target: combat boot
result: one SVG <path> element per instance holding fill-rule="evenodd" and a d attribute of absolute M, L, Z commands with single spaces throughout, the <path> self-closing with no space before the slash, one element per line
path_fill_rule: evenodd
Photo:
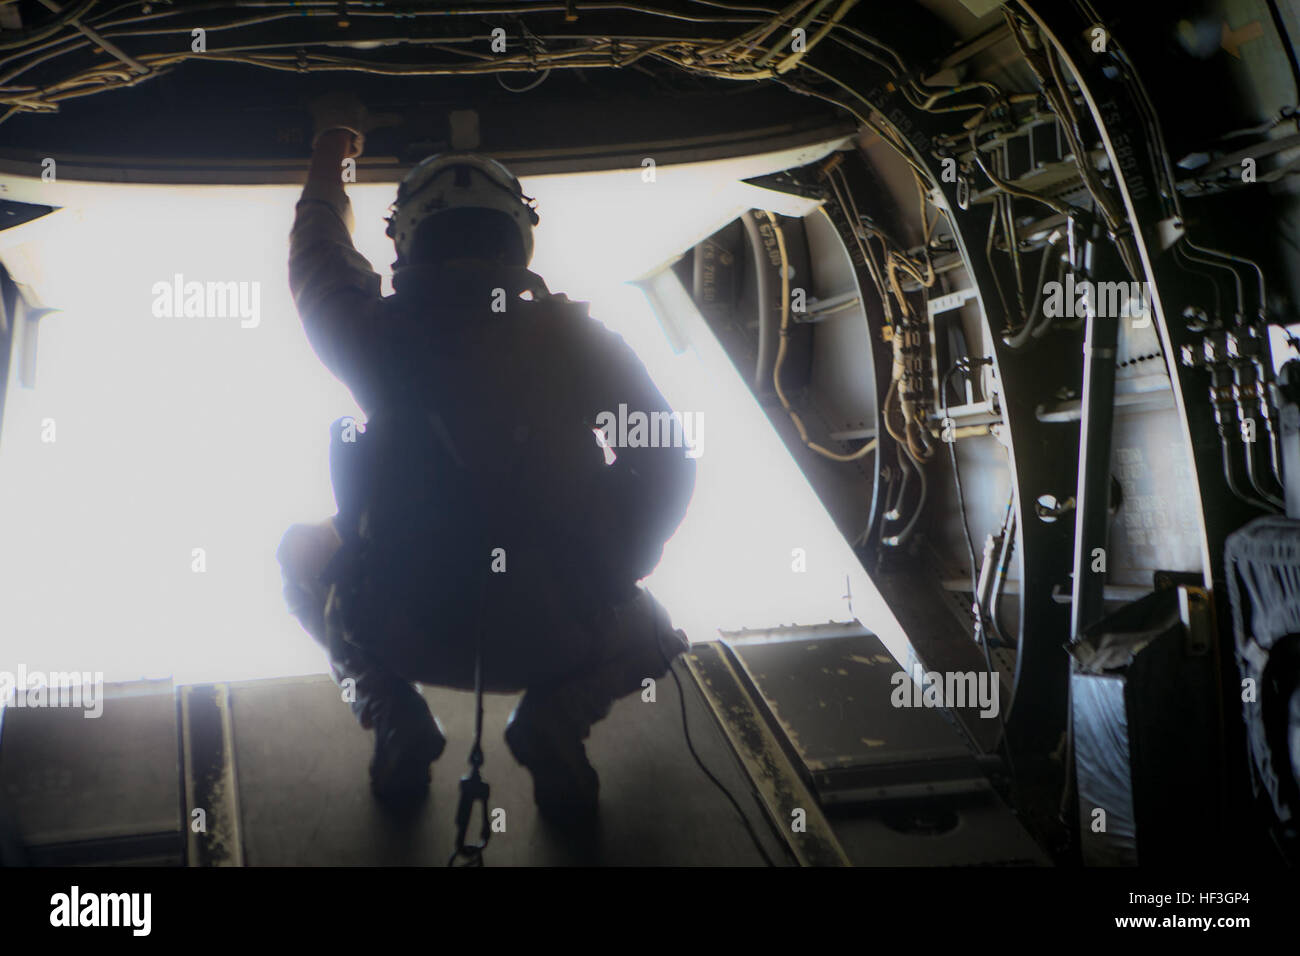
<path fill-rule="evenodd" d="M 414 685 L 368 667 L 357 666 L 356 660 L 341 661 L 332 662 L 332 673 L 339 683 L 348 678 L 353 679 L 351 708 L 362 727 L 375 731 L 374 750 L 369 767 L 371 790 L 380 801 L 393 806 L 405 806 L 419 802 L 427 794 L 430 777 L 430 765 L 440 757 L 446 746 L 446 738 L 442 727 Z"/>
<path fill-rule="evenodd" d="M 591 625 L 599 639 L 589 667 L 549 686 L 530 689 L 512 715 L 505 734 L 507 745 L 518 762 L 529 770 L 534 780 L 534 798 L 541 815 L 562 826 L 592 822 L 598 806 L 599 778 L 588 759 L 583 742 L 596 722 L 607 716 L 616 700 L 642 688 L 644 678 L 661 678 L 674 658 L 688 646 L 684 633 L 673 630 L 666 610 L 646 591 L 636 588 L 630 600 L 597 611 Z"/>
<path fill-rule="evenodd" d="M 410 685 L 402 685 L 409 693 L 398 693 L 378 701 L 373 708 L 374 751 L 369 768 L 372 793 L 382 802 L 396 806 L 417 803 L 425 797 L 429 789 L 431 764 L 440 757 L 446 746 L 445 734 L 438 720 L 430 711 L 422 696 Z"/>
<path fill-rule="evenodd" d="M 505 734 L 507 745 L 517 761 L 531 772 L 534 783 L 534 799 L 540 814 L 550 822 L 562 826 L 579 826 L 593 821 L 598 809 L 599 777 L 588 759 L 583 741 L 588 734 L 591 722 L 576 717 L 557 695 L 550 696 L 539 705 L 533 692 L 529 692 L 511 715 Z"/>

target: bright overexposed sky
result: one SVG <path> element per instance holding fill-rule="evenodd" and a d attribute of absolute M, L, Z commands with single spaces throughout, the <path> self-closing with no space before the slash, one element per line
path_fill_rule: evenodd
<path fill-rule="evenodd" d="M 182 683 L 321 672 L 324 656 L 284 607 L 275 548 L 289 523 L 320 520 L 335 511 L 327 464 L 328 426 L 337 417 L 359 413 L 346 389 L 320 365 L 304 336 L 287 289 L 287 240 L 296 187 L 97 187 L 81 192 L 27 241 L 0 243 L 0 260 L 56 312 L 41 321 L 35 390 L 10 384 L 0 446 L 0 669 L 103 671 L 107 680 L 170 675 Z M 640 288 L 629 284 L 758 202 L 738 178 L 769 170 L 761 163 L 659 171 L 657 183 L 642 183 L 639 171 L 539 178 L 523 183 L 542 213 L 533 268 L 556 290 L 592 303 L 592 314 L 626 337 L 676 409 L 704 415 L 704 449 L 690 512 L 648 584 L 693 639 L 710 639 L 717 629 L 846 620 L 845 574 L 861 594 L 862 570 L 698 314 L 678 316 L 691 344 L 675 354 Z M 237 318 L 155 318 L 153 287 L 179 273 L 188 280 L 260 283 L 260 322 L 245 329 Z M 393 255 L 382 219 L 394 186 L 349 186 L 357 218 L 356 243 L 380 273 L 388 273 Z M 793 547 L 807 552 L 807 572 L 791 571 Z M 204 548 L 206 571 L 192 571 L 192 549 Z M 660 277 L 656 294 L 672 297 L 672 277 Z M 785 157 L 766 160 L 769 169 L 795 164 Z"/>

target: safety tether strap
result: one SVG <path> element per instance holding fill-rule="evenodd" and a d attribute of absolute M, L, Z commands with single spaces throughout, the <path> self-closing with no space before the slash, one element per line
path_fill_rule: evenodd
<path fill-rule="evenodd" d="M 475 735 L 468 759 L 470 770 L 460 781 L 460 794 L 456 817 L 456 844 L 447 866 L 483 866 L 482 854 L 488 844 L 491 833 L 488 804 L 490 786 L 482 779 L 481 768 L 484 761 L 481 743 L 483 727 L 483 646 L 486 627 L 486 599 L 489 571 L 484 570 L 480 595 L 478 627 L 475 640 Z M 481 805 L 481 825 L 478 843 L 467 843 L 466 838 L 476 802 Z"/>

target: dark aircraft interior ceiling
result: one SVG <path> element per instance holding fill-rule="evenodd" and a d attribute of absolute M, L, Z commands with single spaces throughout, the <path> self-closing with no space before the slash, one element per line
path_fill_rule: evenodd
<path fill-rule="evenodd" d="M 817 202 L 803 218 L 754 209 L 687 250 L 672 266 L 895 615 L 925 672 L 995 673 L 1007 705 L 995 721 L 967 709 L 947 715 L 989 784 L 1051 859 L 1061 863 L 1167 863 L 1295 857 L 1300 819 L 1300 341 L 1300 208 L 1295 173 L 1300 167 L 1300 10 L 1283 0 L 1196 0 L 1172 5 L 1115 0 L 863 0 L 461 3 L 23 1 L 0 4 L 0 177 L 40 178 L 44 158 L 58 156 L 60 178 L 104 183 L 299 183 L 312 133 L 307 101 L 344 85 L 389 121 L 369 134 L 357 181 L 392 182 L 423 156 L 467 141 L 524 175 L 665 165 L 744 155 L 845 138 L 845 148 L 754 184 Z M 810 731 L 782 744 L 805 782 L 827 804 L 865 794 L 852 761 L 821 755 Z M 51 213 L 6 181 L 2 229 Z M 764 674 L 781 665 L 740 640 L 726 652 L 736 673 Z M 18 290 L 5 275 L 7 314 L 21 314 Z M 776 697 L 756 678 L 754 701 Z"/>

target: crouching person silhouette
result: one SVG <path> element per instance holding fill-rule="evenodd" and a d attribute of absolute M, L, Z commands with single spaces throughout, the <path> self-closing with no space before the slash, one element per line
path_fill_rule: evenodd
<path fill-rule="evenodd" d="M 362 726 L 374 730 L 371 789 L 384 802 L 410 804 L 427 794 L 430 765 L 446 747 L 443 731 L 414 684 L 474 689 L 477 642 L 486 692 L 525 693 L 507 723 L 506 745 L 532 777 L 541 815 L 560 824 L 589 822 L 597 811 L 599 782 L 583 742 L 615 701 L 663 674 L 687 643 L 658 602 L 636 583 L 653 569 L 686 510 L 694 487 L 695 464 L 680 447 L 609 448 L 596 420 L 621 405 L 652 415 L 671 411 L 626 343 L 528 270 L 537 216 L 514 176 L 491 158 L 461 153 L 433 156 L 416 166 L 400 185 L 387 230 L 396 247 L 393 296 L 381 297 L 379 277 L 351 243 L 352 213 L 340 176 L 341 163 L 363 151 L 365 116 L 360 110 L 351 122 L 321 123 L 290 239 L 290 286 L 306 332 L 319 358 L 351 391 L 368 418 L 365 427 L 345 419 L 334 424 L 330 469 L 339 513 L 327 522 L 290 527 L 278 550 L 289 608 L 330 655 L 331 669 Z"/>

